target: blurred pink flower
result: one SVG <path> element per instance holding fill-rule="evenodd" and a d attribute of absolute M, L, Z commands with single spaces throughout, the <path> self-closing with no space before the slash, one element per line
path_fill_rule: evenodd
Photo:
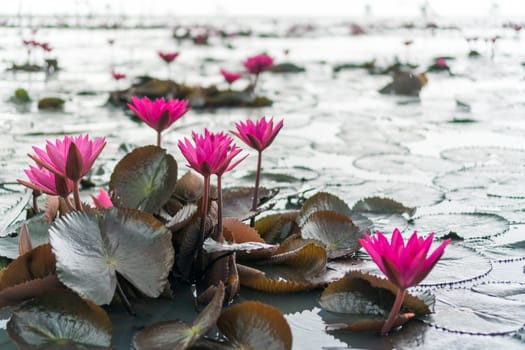
<path fill-rule="evenodd" d="M 220 72 L 226 81 L 230 84 L 242 77 L 242 74 L 240 73 L 231 72 L 224 69 L 221 69 Z"/>
<path fill-rule="evenodd" d="M 111 72 L 113 79 L 118 80 L 116 81 L 126 78 L 126 74 L 121 73 L 117 72 L 114 70 L 111 71 Z"/>
<path fill-rule="evenodd" d="M 401 289 L 406 289 L 419 283 L 426 277 L 443 254 L 445 247 L 449 244 L 450 239 L 443 241 L 434 251 L 431 255 L 427 257 L 433 238 L 434 234 L 430 234 L 426 239 L 422 237 L 418 237 L 417 232 L 414 232 L 405 245 L 399 229 L 395 229 L 390 244 L 381 232 L 377 231 L 376 235 L 372 237 L 365 235 L 365 239 L 359 239 L 360 243 L 369 254 L 381 270 L 388 278 L 393 283 Z"/>
<path fill-rule="evenodd" d="M 40 43 L 39 47 L 40 46 L 43 50 L 47 52 L 51 52 L 53 49 L 48 42 L 43 42 L 44 43 Z"/>
<path fill-rule="evenodd" d="M 51 195 L 56 195 L 66 197 L 73 191 L 73 181 L 66 179 L 63 176 L 57 175 L 45 168 L 30 165 L 28 169 L 24 170 L 30 182 L 24 180 L 18 179 L 19 183 L 29 188 Z"/>
<path fill-rule="evenodd" d="M 37 164 L 47 169 L 57 175 L 76 181 L 88 173 L 94 162 L 101 152 L 106 143 L 105 138 L 98 138 L 91 141 L 87 134 L 74 137 L 65 135 L 63 139 L 56 139 L 55 144 L 48 140 L 46 144 L 45 150 L 35 147 L 33 149 L 36 155 L 29 154 L 29 157 L 33 159 Z"/>
<path fill-rule="evenodd" d="M 436 65 L 441 68 L 443 68 L 447 66 L 447 63 L 445 58 L 444 58 L 441 57 L 436 59 Z"/>
<path fill-rule="evenodd" d="M 175 60 L 179 54 L 180 53 L 175 51 L 173 52 L 169 52 L 159 51 L 158 54 L 161 59 L 165 61 L 164 62 L 168 63 L 168 64 Z"/>
<path fill-rule="evenodd" d="M 231 133 L 237 136 L 250 147 L 256 149 L 257 151 L 261 151 L 268 147 L 271 144 L 283 125 L 283 119 L 274 126 L 272 117 L 267 121 L 265 115 L 262 118 L 254 122 L 251 120 L 247 120 L 244 122 L 239 122 L 235 124 L 238 131 L 231 131 Z"/>
<path fill-rule="evenodd" d="M 158 98 L 152 101 L 147 97 L 140 98 L 136 96 L 132 96 L 132 102 L 127 105 L 134 113 L 148 125 L 155 130 L 159 132 L 171 126 L 174 122 L 182 117 L 190 108 L 187 107 L 189 101 L 185 100 L 171 99 L 167 101 L 163 98 Z"/>
<path fill-rule="evenodd" d="M 113 204 L 109 195 L 107 191 L 106 190 L 101 188 L 96 196 L 92 196 L 95 207 L 100 209 L 109 208 L 113 207 Z"/>
<path fill-rule="evenodd" d="M 203 176 L 208 177 L 213 174 L 220 176 L 226 172 L 231 170 L 247 157 L 247 155 L 239 159 L 232 163 L 233 160 L 242 150 L 232 143 L 232 138 L 222 132 L 218 133 L 213 133 L 205 129 L 203 134 L 200 135 L 194 132 L 192 134 L 193 143 L 187 138 L 178 142 L 178 146 L 184 156 L 188 162 L 187 166 L 198 172 Z"/>
<path fill-rule="evenodd" d="M 273 66 L 273 58 L 265 54 L 261 54 L 259 55 L 253 56 L 246 59 L 243 63 L 244 67 L 248 70 L 249 73 L 257 75 L 263 71 L 267 70 Z"/>
<path fill-rule="evenodd" d="M 414 43 L 413 40 L 406 40 L 402 43 L 406 46 L 409 46 L 413 44 Z"/>

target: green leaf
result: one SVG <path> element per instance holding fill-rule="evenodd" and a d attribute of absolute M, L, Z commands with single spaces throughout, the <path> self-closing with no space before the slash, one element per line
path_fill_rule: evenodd
<path fill-rule="evenodd" d="M 314 195 L 308 198 L 305 202 L 302 208 L 299 213 L 297 220 L 298 225 L 302 227 L 311 215 L 319 211 L 334 211 L 342 215 L 349 217 L 351 216 L 351 211 L 347 204 L 342 200 L 336 196 L 329 193 L 323 192 L 319 192 Z"/>
<path fill-rule="evenodd" d="M 187 349 L 206 334 L 215 324 L 220 314 L 224 297 L 224 285 L 220 282 L 213 298 L 197 317 L 191 326 L 180 320 L 160 322 L 145 328 L 135 334 L 132 340 L 132 349 L 137 350 Z"/>
<path fill-rule="evenodd" d="M 169 200 L 175 189 L 177 177 L 177 164 L 174 158 L 163 149 L 159 147 L 150 145 L 136 149 L 124 157 L 116 166 L 110 180 L 110 190 L 116 193 L 125 207 L 142 210 L 151 213 L 156 213 Z"/>
<path fill-rule="evenodd" d="M 88 301 L 83 300 L 71 291 L 62 289 L 41 296 L 27 303 L 13 313 L 7 325 L 7 333 L 20 349 L 110 349 L 111 341 L 111 323 L 105 311 L 98 306 Z"/>
<path fill-rule="evenodd" d="M 279 310 L 271 306 L 259 302 L 251 301 L 248 301 L 235 305 L 225 310 L 220 317 L 217 323 L 218 327 L 226 336 L 236 349 L 273 350 L 289 350 L 292 346 L 292 334 L 289 326 L 285 318 Z"/>
<path fill-rule="evenodd" d="M 151 215 L 136 210 L 114 208 L 98 215 L 81 212 L 72 212 L 59 220 L 50 228 L 50 241 L 57 259 L 57 274 L 62 282 L 82 296 L 98 304 L 109 304 L 114 296 L 117 279 L 117 272 L 144 294 L 150 297 L 158 297 L 163 290 L 174 261 L 174 254 L 170 231 Z"/>

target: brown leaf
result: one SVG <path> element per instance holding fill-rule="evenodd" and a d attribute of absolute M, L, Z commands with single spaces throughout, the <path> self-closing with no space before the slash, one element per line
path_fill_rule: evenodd
<path fill-rule="evenodd" d="M 282 278 L 277 279 L 273 279 L 266 277 L 266 274 L 260 270 L 243 265 L 237 264 L 241 285 L 254 289 L 271 293 L 277 293 L 296 292 L 312 290 L 318 286 L 314 284 L 300 281 L 286 280 Z"/>
<path fill-rule="evenodd" d="M 349 323 L 327 323 L 325 330 L 329 332 L 345 331 L 356 332 L 361 332 L 380 331 L 386 321 L 385 319 L 364 319 Z M 416 315 L 413 313 L 406 313 L 404 314 L 399 314 L 394 323 L 393 328 L 398 327 L 404 324 Z"/>
<path fill-rule="evenodd" d="M 238 219 L 229 217 L 231 218 L 223 218 L 224 235 L 225 239 L 231 242 L 239 243 L 250 242 L 257 242 L 264 243 L 266 242 L 262 239 L 257 231 L 249 226 Z"/>
<path fill-rule="evenodd" d="M 264 240 L 269 243 L 276 243 L 281 241 L 289 236 L 300 232 L 299 227 L 296 222 L 299 211 L 288 211 L 290 212 L 279 213 L 266 216 L 256 221 L 255 228 Z"/>
<path fill-rule="evenodd" d="M 204 186 L 203 177 L 191 171 L 188 171 L 177 181 L 173 195 L 178 199 L 184 202 L 194 202 L 201 198 Z"/>

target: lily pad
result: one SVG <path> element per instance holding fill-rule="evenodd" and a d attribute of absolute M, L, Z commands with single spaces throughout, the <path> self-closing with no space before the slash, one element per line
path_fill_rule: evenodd
<path fill-rule="evenodd" d="M 165 321 L 149 326 L 135 334 L 132 341 L 132 349 L 138 350 L 186 349 L 192 346 L 195 342 L 206 334 L 215 324 L 221 313 L 224 296 L 224 286 L 220 282 L 213 298 L 207 306 L 202 310 L 193 323 L 189 325 L 182 321 Z"/>
<path fill-rule="evenodd" d="M 10 259 L 16 259 L 19 255 L 19 251 L 18 246 L 19 236 L 22 224 L 26 224 L 33 249 L 34 248 L 49 242 L 49 236 L 48 232 L 50 225 L 50 223 L 46 221 L 44 214 L 40 214 L 29 219 L 23 222 L 19 222 L 6 228 L 6 232 L 10 235 L 0 237 L 0 256 L 6 257 Z"/>
<path fill-rule="evenodd" d="M 0 222 L 0 236 L 5 236 L 11 233 L 8 227 L 14 223 L 15 221 L 25 209 L 28 202 L 32 196 L 32 191 L 26 190 L 21 193 L 17 193 L 17 198 L 14 204 L 10 205 L 7 209 L 3 210 L 1 215 Z"/>
<path fill-rule="evenodd" d="M 111 323 L 107 314 L 102 308 L 88 301 L 83 300 L 69 290 L 64 289 L 43 295 L 25 304 L 13 313 L 7 325 L 7 331 L 10 337 L 20 349 L 62 349 L 66 350 L 77 349 L 96 350 L 111 349 Z"/>
<path fill-rule="evenodd" d="M 390 311 L 394 302 L 397 291 L 397 287 L 389 281 L 385 279 L 358 271 L 351 271 L 341 279 L 331 283 L 322 293 L 319 303 L 322 308 L 329 311 L 339 313 L 369 315 L 386 317 Z M 403 301 L 402 310 L 420 315 L 425 315 L 431 312 L 429 305 L 419 298 L 411 294 L 407 293 Z"/>
<path fill-rule="evenodd" d="M 399 202 L 392 199 L 374 196 L 375 197 L 368 197 L 358 201 L 352 208 L 352 211 L 363 212 L 367 212 L 385 214 L 406 214 L 409 216 L 414 216 L 416 209 L 415 207 L 408 207 Z"/>
<path fill-rule="evenodd" d="M 134 210 L 113 208 L 100 215 L 89 214 L 84 212 L 76 212 L 69 214 L 57 221 L 50 229 L 50 241 L 57 259 L 57 274 L 64 284 L 84 297 L 98 304 L 109 304 L 115 292 L 118 273 L 148 297 L 158 297 L 167 283 L 167 278 L 174 261 L 174 252 L 171 240 L 171 233 L 157 220 L 151 215 Z"/>
<path fill-rule="evenodd" d="M 383 174 L 403 174 L 403 175 L 421 172 L 431 172 L 431 173 L 452 171 L 460 167 L 456 164 L 444 159 L 408 154 L 377 154 L 375 155 L 370 155 L 359 158 L 354 161 L 354 165 L 358 168 L 373 171 L 377 171 Z"/>
<path fill-rule="evenodd" d="M 427 322 L 431 324 L 450 331 L 470 333 L 480 335 L 492 335 L 512 333 L 523 327 L 523 316 L 525 312 L 525 285 L 518 283 L 501 283 L 496 282 L 488 284 L 480 284 L 468 289 L 448 289 L 436 291 L 436 313 L 430 316 Z M 476 300 L 475 304 L 471 300 Z"/>
<path fill-rule="evenodd" d="M 303 206 L 298 215 L 297 224 L 302 227 L 313 213 L 320 211 L 333 211 L 345 216 L 350 217 L 351 211 L 347 204 L 342 200 L 338 197 L 332 194 L 324 192 L 319 192 L 314 195 L 308 198 L 305 202 Z"/>
<path fill-rule="evenodd" d="M 177 182 L 174 191 L 173 195 L 178 199 L 185 202 L 194 202 L 201 198 L 204 186 L 204 181 L 202 176 L 198 175 L 194 172 L 188 170 Z"/>
<path fill-rule="evenodd" d="M 299 232 L 298 226 L 296 223 L 298 211 L 291 211 L 287 212 L 273 214 L 263 217 L 255 222 L 255 228 L 257 231 L 266 242 L 272 243 L 276 243 L 295 233 Z"/>
<path fill-rule="evenodd" d="M 234 217 L 244 221 L 245 220 L 251 218 L 258 213 L 251 211 L 253 198 L 253 194 L 254 188 L 243 188 L 227 189 L 223 191 L 223 217 Z M 278 194 L 279 190 L 277 189 L 273 189 L 259 188 L 259 206 L 260 206 L 272 199 Z"/>
<path fill-rule="evenodd" d="M 236 305 L 225 310 L 218 320 L 217 325 L 220 330 L 229 340 L 233 344 L 235 348 L 261 350 L 269 349 L 282 350 L 290 350 L 292 347 L 292 334 L 289 325 L 281 312 L 277 309 L 271 306 L 254 301 L 247 301 Z"/>
<path fill-rule="evenodd" d="M 241 284 L 242 285 L 253 289 L 270 293 L 285 293 L 307 291 L 318 287 L 317 283 L 310 282 L 303 280 L 299 277 L 300 274 L 295 271 L 289 269 L 287 270 L 293 274 L 292 278 L 285 278 L 284 275 L 287 271 L 278 271 L 268 275 L 263 271 L 240 264 L 237 264 L 238 272 Z"/>
<path fill-rule="evenodd" d="M 517 149 L 496 147 L 464 147 L 460 148 L 447 149 L 441 152 L 441 156 L 445 159 L 451 160 L 466 165 L 470 164 L 483 165 L 487 165 L 499 167 L 507 167 L 510 165 L 516 165 L 521 167 L 525 162 L 525 151 L 521 149 Z"/>
<path fill-rule="evenodd" d="M 163 149 L 156 146 L 144 146 L 136 149 L 124 157 L 116 166 L 110 180 L 110 190 L 116 193 L 122 203 L 123 206 L 134 209 L 139 209 L 151 213 L 156 213 L 169 199 L 173 193 L 175 188 L 177 177 L 177 164 L 174 158 Z"/>
<path fill-rule="evenodd" d="M 359 227 L 354 224 L 350 218 L 334 211 L 326 211 L 322 210 L 310 215 L 308 220 L 303 225 L 301 231 L 301 237 L 309 239 L 315 239 L 321 241 L 326 247 L 329 259 L 333 259 L 351 255 L 358 251 L 361 246 L 357 240 L 364 236 L 363 231 Z"/>

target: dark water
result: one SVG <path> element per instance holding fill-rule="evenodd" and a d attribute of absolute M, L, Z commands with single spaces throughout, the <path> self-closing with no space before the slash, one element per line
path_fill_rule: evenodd
<path fill-rule="evenodd" d="M 264 186 L 282 186 L 282 194 L 322 190 L 337 194 L 351 206 L 358 200 L 373 195 L 386 196 L 418 209 L 412 222 L 400 216 L 371 217 L 376 227 L 389 233 L 397 226 L 409 235 L 413 230 L 442 236 L 453 230 L 466 240 L 453 243 L 420 289 L 432 289 L 437 299 L 434 315 L 408 324 L 403 330 L 388 338 L 366 335 L 324 333 L 324 320 L 330 316 L 317 305 L 318 293 L 270 296 L 242 289 L 240 299 L 257 299 L 277 306 L 285 313 L 293 332 L 295 349 L 393 348 L 414 349 L 466 349 L 523 348 L 525 309 L 525 143 L 525 82 L 523 40 L 495 23 L 470 23 L 460 30 L 437 30 L 434 36 L 427 30 L 378 28 L 363 36 L 349 36 L 341 21 L 330 21 L 305 37 L 248 38 L 212 39 L 211 45 L 202 47 L 172 40 L 169 29 L 116 30 L 40 29 L 35 38 L 50 42 L 63 70 L 48 78 L 42 73 L 0 73 L 0 128 L 3 140 L 0 146 L 0 183 L 11 183 L 22 177 L 32 145 L 43 146 L 46 139 L 55 139 L 65 133 L 88 133 L 93 137 L 107 136 L 108 144 L 95 166 L 92 181 L 104 187 L 114 165 L 124 154 L 122 143 L 130 148 L 155 142 L 154 131 L 128 118 L 121 109 L 106 106 L 107 91 L 130 84 L 131 78 L 117 83 L 111 80 L 111 66 L 131 77 L 144 74 L 165 78 L 169 72 L 156 55 L 156 50 L 177 50 L 181 52 L 170 71 L 170 78 L 191 84 L 222 84 L 219 68 L 240 69 L 241 60 L 264 50 L 279 61 L 291 61 L 306 68 L 305 74 L 263 74 L 258 90 L 276 101 L 271 108 L 253 109 L 192 110 L 164 134 L 164 146 L 176 157 L 182 169 L 184 163 L 175 143 L 181 138 L 207 127 L 215 131 L 232 129 L 236 121 L 267 115 L 285 119 L 285 128 L 264 155 L 263 165 L 265 172 L 292 174 L 304 180 L 285 184 L 266 179 Z M 429 82 L 418 98 L 379 95 L 376 91 L 391 79 L 383 75 L 370 76 L 363 70 L 331 71 L 335 64 L 376 59 L 379 64 L 389 65 L 396 56 L 403 61 L 408 58 L 419 67 L 419 72 L 432 63 L 432 57 L 444 55 L 456 57 L 448 62 L 455 76 L 439 73 L 428 73 Z M 22 62 L 26 56 L 20 38 L 29 36 L 29 29 L 0 28 L 2 52 L 1 72 L 13 61 Z M 66 100 L 64 112 L 38 112 L 35 102 L 23 107 L 6 102 L 17 87 L 26 88 L 33 100 L 46 96 L 59 96 Z M 243 177 L 256 167 L 254 154 L 224 179 L 228 185 L 251 184 Z M 472 46 L 483 54 L 479 59 L 468 58 L 465 36 L 500 36 L 491 60 L 491 43 L 480 40 Z M 262 31 L 277 31 L 289 24 L 260 21 L 244 24 Z M 1 209 L 7 208 L 20 194 L 2 190 Z M 364 261 L 356 268 L 379 272 L 364 254 L 358 256 Z M 125 349 L 126 336 L 116 335 L 117 343 Z M 402 42 L 407 39 L 415 40 L 408 53 Z M 5 185 L 10 190 L 21 191 L 18 185 Z M 248 81 L 242 80 L 233 87 L 242 88 Z M 43 58 L 40 52 L 33 56 L 35 62 Z M 115 39 L 115 45 L 108 45 L 107 39 Z"/>

